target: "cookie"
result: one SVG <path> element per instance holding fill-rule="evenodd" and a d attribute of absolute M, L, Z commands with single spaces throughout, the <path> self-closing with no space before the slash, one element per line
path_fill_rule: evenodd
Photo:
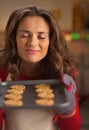
<path fill-rule="evenodd" d="M 13 85 L 9 87 L 12 89 L 16 89 L 25 90 L 26 86 L 24 85 Z"/>
<path fill-rule="evenodd" d="M 17 95 L 11 94 L 7 94 L 3 97 L 6 99 L 10 99 L 17 100 L 22 99 L 22 95 Z"/>
<path fill-rule="evenodd" d="M 11 106 L 22 106 L 23 104 L 24 103 L 20 100 L 5 100 L 4 103 L 4 105 Z"/>
<path fill-rule="evenodd" d="M 8 92 L 6 93 L 18 95 L 20 94 L 23 94 L 23 90 L 17 89 L 19 90 L 15 89 L 10 89 L 6 91 Z"/>
<path fill-rule="evenodd" d="M 38 93 L 47 92 L 48 93 L 52 93 L 54 91 L 52 89 L 48 88 L 42 89 L 44 88 L 42 88 L 35 89 L 35 92 Z"/>
<path fill-rule="evenodd" d="M 37 84 L 36 86 L 35 84 L 35 89 L 41 88 L 40 89 L 42 88 L 43 89 L 52 87 L 48 84 Z"/>
<path fill-rule="evenodd" d="M 35 103 L 39 105 L 45 105 L 49 106 L 54 104 L 54 100 L 50 99 L 37 99 Z"/>
<path fill-rule="evenodd" d="M 42 93 L 37 94 L 38 99 L 39 98 L 50 99 L 51 99 L 55 97 L 56 96 L 52 93 L 49 94 L 49 93 L 44 92 Z"/>

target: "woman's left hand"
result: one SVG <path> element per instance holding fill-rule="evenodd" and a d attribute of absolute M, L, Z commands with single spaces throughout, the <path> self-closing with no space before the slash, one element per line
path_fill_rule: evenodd
<path fill-rule="evenodd" d="M 76 86 L 75 82 L 72 77 L 67 74 L 64 74 L 62 77 L 62 81 L 65 91 L 66 96 L 69 102 L 69 105 L 64 107 L 59 107 L 61 108 L 57 109 L 57 111 L 59 114 L 65 116 L 63 117 L 67 117 L 69 115 L 73 114 L 75 111 L 75 98 Z"/>

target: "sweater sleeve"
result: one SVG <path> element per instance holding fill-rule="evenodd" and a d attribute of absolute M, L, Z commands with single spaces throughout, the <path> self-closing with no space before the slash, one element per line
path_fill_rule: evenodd
<path fill-rule="evenodd" d="M 1 68 L 0 66 L 0 81 L 5 81 L 8 74 L 6 70 Z M 0 109 L 0 130 L 1 130 L 3 122 L 4 116 L 4 114 L 2 109 Z"/>
<path fill-rule="evenodd" d="M 57 118 L 58 122 L 58 125 L 61 130 L 80 130 L 81 128 L 82 120 L 81 122 L 81 117 L 79 112 L 78 103 L 77 97 L 75 94 L 76 103 L 76 107 L 75 105 L 76 112 L 73 116 L 68 118 L 64 118 L 60 117 L 60 114 L 58 114 L 54 117 L 53 121 L 55 122 Z"/>
<path fill-rule="evenodd" d="M 9 72 L 5 69 L 3 67 L 3 70 L 1 66 L 0 68 L 0 81 L 5 81 L 7 77 L 8 73 Z"/>

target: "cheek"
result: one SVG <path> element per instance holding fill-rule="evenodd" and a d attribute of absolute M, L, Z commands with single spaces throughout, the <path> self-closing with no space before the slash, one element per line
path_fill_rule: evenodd
<path fill-rule="evenodd" d="M 23 47 L 24 49 L 23 44 L 17 44 L 17 49 L 18 55 L 22 55 L 23 53 Z"/>
<path fill-rule="evenodd" d="M 48 44 L 44 44 L 42 47 L 43 52 L 47 54 L 49 46 L 49 42 Z"/>
<path fill-rule="evenodd" d="M 47 55 L 48 51 L 48 47 L 50 46 L 47 46 L 44 50 L 44 51 Z"/>
<path fill-rule="evenodd" d="M 42 51 L 41 56 L 44 57 L 47 55 L 49 47 L 49 44 L 48 46 L 44 46 L 43 50 Z"/>
<path fill-rule="evenodd" d="M 23 51 L 24 46 L 25 46 L 23 41 L 21 40 L 18 39 L 20 38 L 16 38 L 17 46 L 18 55 L 19 53 L 20 55 Z"/>

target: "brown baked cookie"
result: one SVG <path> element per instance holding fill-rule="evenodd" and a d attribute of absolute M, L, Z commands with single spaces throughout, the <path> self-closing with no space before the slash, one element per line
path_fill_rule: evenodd
<path fill-rule="evenodd" d="M 24 85 L 13 85 L 9 87 L 12 89 L 16 89 L 19 90 L 17 89 L 24 90 L 25 90 L 26 86 Z"/>
<path fill-rule="evenodd" d="M 6 93 L 18 95 L 20 94 L 23 94 L 24 91 L 19 89 L 10 89 L 6 91 L 8 92 Z"/>
<path fill-rule="evenodd" d="M 53 90 L 49 88 L 44 88 L 46 89 L 42 88 L 39 88 L 34 90 L 36 91 L 34 92 L 39 93 L 44 93 L 42 92 L 52 93 L 53 91 Z"/>
<path fill-rule="evenodd" d="M 3 97 L 6 99 L 18 100 L 22 99 L 22 95 L 17 95 L 11 94 L 7 94 Z"/>
<path fill-rule="evenodd" d="M 45 105 L 49 106 L 54 104 L 54 100 L 50 99 L 37 99 L 35 103 L 39 105 Z"/>
<path fill-rule="evenodd" d="M 48 84 L 37 84 L 36 86 L 35 84 L 35 89 L 41 88 L 40 89 L 42 88 L 43 89 L 52 87 Z"/>
<path fill-rule="evenodd" d="M 24 103 L 20 100 L 13 100 L 9 99 L 11 100 L 6 100 L 4 101 L 4 105 L 11 106 L 22 106 L 23 104 Z"/>
<path fill-rule="evenodd" d="M 52 93 L 48 93 L 45 92 L 37 94 L 38 99 L 39 98 L 50 99 L 51 99 L 55 97 L 56 96 Z"/>

